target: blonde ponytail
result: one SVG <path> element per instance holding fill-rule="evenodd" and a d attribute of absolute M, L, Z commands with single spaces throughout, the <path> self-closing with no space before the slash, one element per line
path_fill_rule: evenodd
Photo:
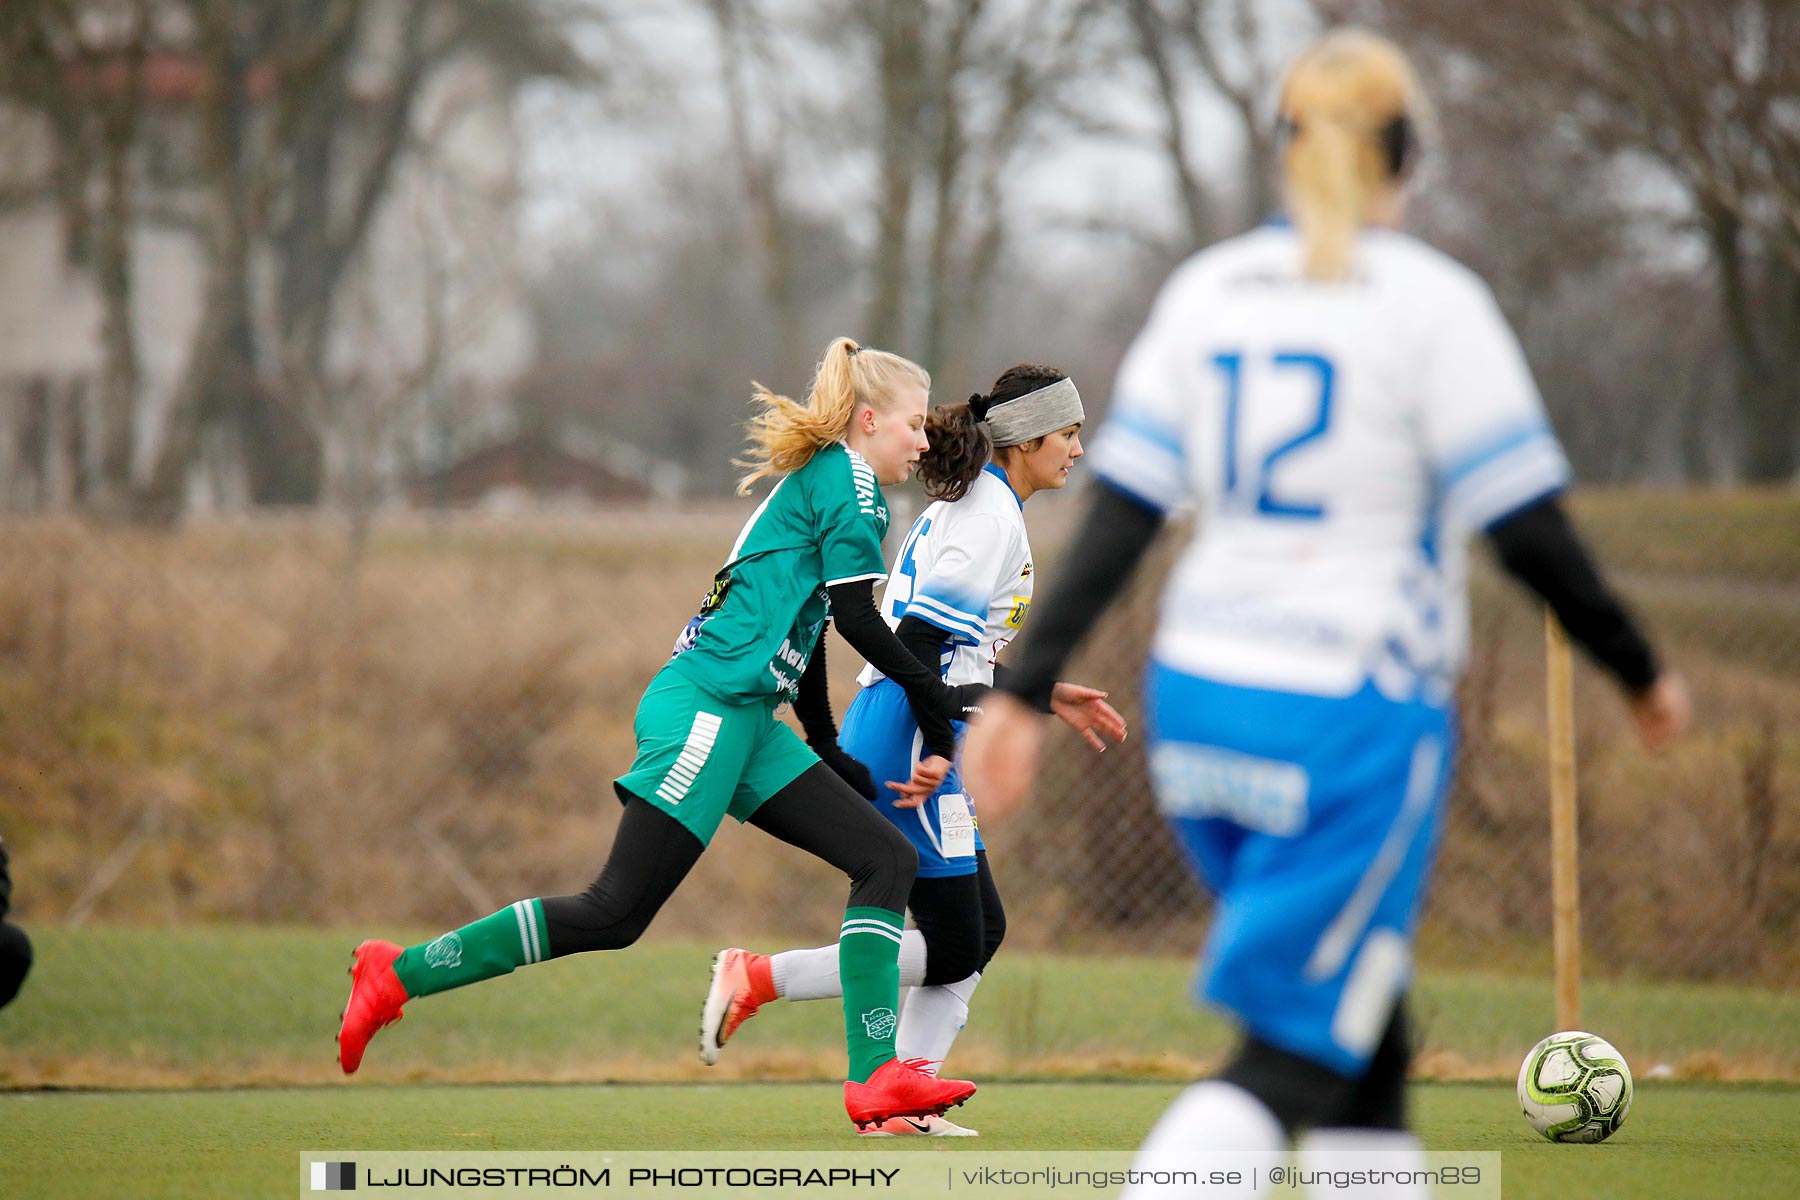
<path fill-rule="evenodd" d="M 1287 154 L 1286 175 L 1294 221 L 1300 230 L 1304 248 L 1304 272 L 1311 279 L 1326 281 L 1344 279 L 1349 272 L 1352 245 L 1367 208 L 1368 192 L 1358 161 L 1361 144 L 1356 132 L 1336 121 L 1313 118 L 1294 133 Z"/>
<path fill-rule="evenodd" d="M 1370 219 L 1376 202 L 1399 182 L 1384 139 L 1397 120 L 1420 126 L 1429 116 L 1411 64 L 1393 43 L 1362 30 L 1346 28 L 1328 34 L 1291 64 L 1283 84 L 1280 103 L 1281 122 L 1288 139 L 1282 166 L 1289 204 L 1303 239 L 1305 275 L 1323 282 L 1347 278 L 1357 231 Z"/>
<path fill-rule="evenodd" d="M 750 449 L 744 458 L 733 463 L 749 472 L 738 481 L 737 493 L 746 496 L 755 482 L 765 477 L 785 475 L 804 467 L 819 449 L 843 439 L 857 410 L 865 406 L 885 410 L 896 387 L 910 383 L 930 390 L 930 375 L 912 361 L 888 352 L 863 348 L 848 337 L 833 339 L 818 363 L 805 406 L 754 382 L 752 402 L 760 407 L 749 428 Z"/>

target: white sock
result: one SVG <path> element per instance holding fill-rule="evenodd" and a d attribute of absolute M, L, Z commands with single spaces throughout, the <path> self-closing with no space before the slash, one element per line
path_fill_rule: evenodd
<path fill-rule="evenodd" d="M 789 1000 L 806 1000 L 841 997 L 842 989 L 839 974 L 839 946 L 833 943 L 822 947 L 781 952 L 771 956 L 772 981 L 778 997 Z M 916 987 L 923 983 L 927 950 L 923 936 L 916 928 L 903 931 L 899 955 L 900 987 Z"/>
<path fill-rule="evenodd" d="M 966 1023 L 971 997 L 981 978 L 979 971 L 953 984 L 914 987 L 903 1006 L 896 1041 L 896 1054 L 901 1060 L 922 1059 L 941 1065 L 946 1058 L 957 1036 Z"/>
<path fill-rule="evenodd" d="M 1286 1150 L 1289 1139 L 1275 1115 L 1252 1094 L 1234 1084 L 1211 1079 L 1188 1087 L 1166 1110 L 1134 1158 L 1133 1167 L 1143 1172 L 1208 1171 L 1208 1154 L 1252 1152 L 1277 1153 Z M 1139 1200 L 1168 1191 L 1147 1184 L 1127 1187 L 1119 1194 L 1121 1200 Z M 1257 1196 L 1268 1195 L 1267 1172 L 1261 1174 Z M 1231 1169 L 1234 1164 L 1220 1159 L 1217 1169 Z"/>
<path fill-rule="evenodd" d="M 1419 1175 L 1427 1169 L 1424 1149 L 1416 1136 L 1405 1131 L 1377 1129 L 1321 1128 L 1306 1132 L 1299 1141 L 1298 1167 L 1303 1171 L 1373 1170 L 1414 1173 L 1420 1177 L 1413 1182 L 1368 1183 L 1342 1188 L 1318 1184 L 1308 1185 L 1309 1197 L 1330 1197 L 1334 1200 L 1429 1200 L 1430 1189 Z"/>

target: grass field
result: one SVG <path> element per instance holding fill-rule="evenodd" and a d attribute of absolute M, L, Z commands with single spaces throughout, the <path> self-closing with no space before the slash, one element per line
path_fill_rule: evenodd
<path fill-rule="evenodd" d="M 347 986 L 344 966 L 360 934 L 247 927 L 167 929 L 34 929 L 40 962 L 19 1001 L 0 1014 L 0 1087 L 59 1086 L 147 1087 L 326 1083 L 337 1078 L 332 1037 Z M 841 1014 L 829 1003 L 772 1006 L 747 1027 L 718 1068 L 705 1069 L 694 1054 L 695 1025 L 713 946 L 652 940 L 625 952 L 556 960 L 476 988 L 418 1002 L 374 1044 L 362 1077 L 373 1082 L 828 1080 L 841 1071 Z M 1003 952 L 986 976 L 957 1054 L 970 1076 L 1193 1078 L 1227 1048 L 1229 1030 L 1187 1000 L 1191 960 L 1096 954 L 1075 957 Z M 1679 1080 L 1800 1080 L 1800 993 L 1726 985 L 1589 981 L 1583 1021 L 1618 1045 L 1642 1076 L 1661 1063 Z M 1554 1008 L 1547 979 L 1520 974 L 1427 971 L 1414 992 L 1423 1074 L 1441 1078 L 1510 1078 L 1525 1050 L 1548 1031 Z M 386 929 L 384 935 L 421 940 L 437 931 Z"/>
<path fill-rule="evenodd" d="M 863 1142 L 850 1135 L 830 1084 L 487 1086 L 353 1086 L 242 1091 L 0 1094 L 0 1195 L 17 1200 L 126 1196 L 147 1198 L 293 1195 L 298 1152 L 333 1150 L 828 1150 L 866 1152 L 959 1153 L 1033 1149 L 1130 1151 L 1179 1087 L 1169 1083 L 1041 1083 L 990 1081 L 958 1116 L 983 1133 L 979 1139 Z M 1613 1140 L 1600 1146 L 1557 1146 L 1537 1140 L 1515 1111 L 1510 1085 L 1427 1084 L 1416 1091 L 1417 1126 L 1431 1149 L 1500 1151 L 1504 1196 L 1550 1200 L 1788 1197 L 1800 1183 L 1800 1152 L 1793 1137 L 1800 1090 L 1790 1086 L 1651 1083 L 1640 1087 L 1629 1122 Z"/>
<path fill-rule="evenodd" d="M 38 930 L 39 966 L 18 1002 L 0 1014 L 1 1197 L 290 1195 L 300 1152 L 334 1150 L 861 1150 L 839 1111 L 841 1014 L 833 1003 L 774 1006 L 741 1033 L 718 1069 L 699 1066 L 693 1027 L 711 947 L 655 941 L 623 953 L 555 961 L 480 987 L 410 1005 L 406 1020 L 381 1035 L 354 1081 L 336 1072 L 331 1039 L 346 983 L 342 970 L 353 934 L 256 928 Z M 1501 1150 L 1507 1197 L 1788 1196 L 1800 1185 L 1800 995 L 1724 986 L 1609 983 L 1589 987 L 1585 1022 L 1622 1046 L 1641 1078 L 1627 1127 L 1603 1147 L 1560 1147 L 1538 1142 L 1515 1110 L 1509 1078 L 1522 1051 L 1548 1030 L 1549 989 L 1514 976 L 1426 972 L 1415 994 L 1423 1032 L 1421 1071 L 1434 1076 L 1488 1075 L 1488 1082 L 1427 1082 L 1417 1088 L 1419 1126 L 1433 1150 Z M 1186 960 L 1108 956 L 1002 955 L 985 981 L 954 1064 L 983 1085 L 963 1114 L 982 1139 L 901 1147 L 907 1152 L 1028 1150 L 1130 1151 L 1175 1091 L 1226 1048 L 1228 1031 L 1185 1001 Z M 1709 1083 L 1708 1077 L 1761 1075 L 1788 1083 Z M 1661 1062 L 1678 1077 L 1645 1078 Z"/>

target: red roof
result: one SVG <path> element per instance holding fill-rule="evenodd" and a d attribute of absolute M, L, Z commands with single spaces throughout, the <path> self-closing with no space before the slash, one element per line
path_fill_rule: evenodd
<path fill-rule="evenodd" d="M 191 102 L 201 95 L 208 83 L 206 67 L 194 56 L 172 52 L 153 52 L 146 55 L 142 64 L 141 92 L 146 99 L 165 102 Z M 116 52 L 100 56 L 88 56 L 70 63 L 66 70 L 66 79 L 72 89 L 79 93 L 115 97 L 125 94 L 130 87 L 130 64 L 125 54 Z M 246 94 L 253 100 L 265 100 L 275 91 L 276 79 L 273 67 L 266 62 L 250 66 L 245 82 Z"/>

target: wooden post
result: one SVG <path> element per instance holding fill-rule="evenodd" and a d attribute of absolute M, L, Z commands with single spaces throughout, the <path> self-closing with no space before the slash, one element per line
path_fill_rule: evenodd
<path fill-rule="evenodd" d="M 1551 824 L 1554 977 L 1557 1030 L 1580 1030 L 1580 962 L 1579 891 L 1576 776 L 1571 656 L 1569 639 L 1554 614 L 1546 608 L 1547 706 Z"/>

